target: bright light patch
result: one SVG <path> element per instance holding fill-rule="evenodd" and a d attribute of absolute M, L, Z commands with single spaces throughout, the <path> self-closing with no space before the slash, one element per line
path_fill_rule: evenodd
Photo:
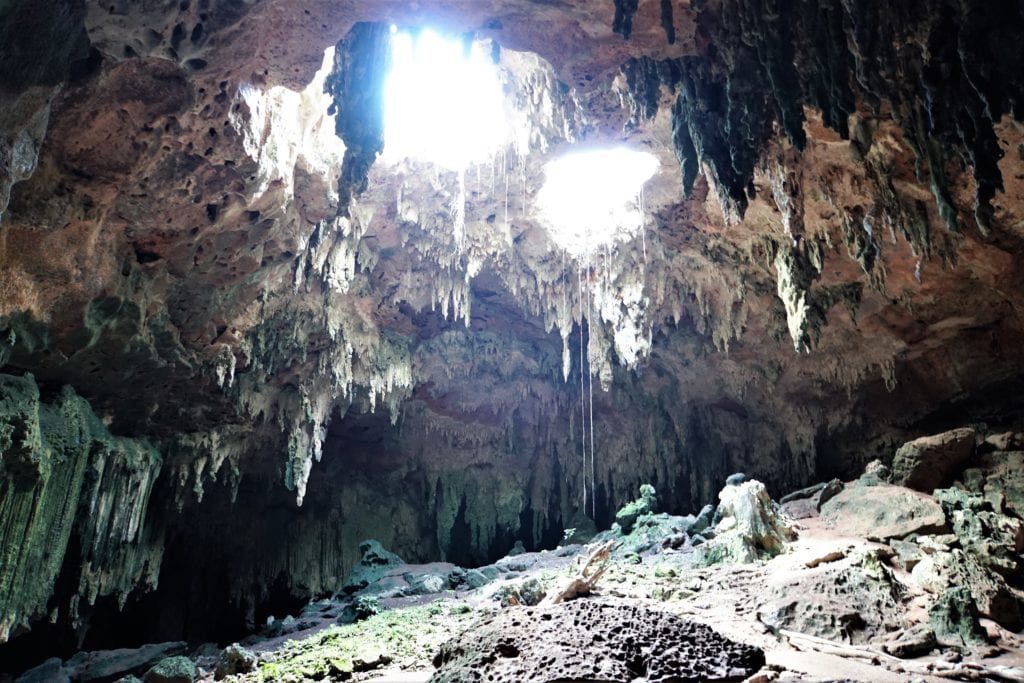
<path fill-rule="evenodd" d="M 659 162 L 652 154 L 620 148 L 570 153 L 545 165 L 545 183 L 538 195 L 538 203 L 552 239 L 573 256 L 581 256 L 614 241 L 632 238 L 643 227 L 642 187 L 658 170 Z"/>
<path fill-rule="evenodd" d="M 385 112 L 385 157 L 390 159 L 413 158 L 432 162 L 452 170 L 463 170 L 473 163 L 489 162 L 494 152 L 508 140 L 509 133 L 502 88 L 496 68 L 481 43 L 446 39 L 427 28 L 414 35 L 403 31 L 392 31 L 392 69 L 384 84 Z"/>

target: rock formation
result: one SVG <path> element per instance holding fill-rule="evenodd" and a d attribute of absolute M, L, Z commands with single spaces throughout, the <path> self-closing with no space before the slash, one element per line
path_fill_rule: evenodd
<path fill-rule="evenodd" d="M 560 3 L 509 0 L 439 3 L 194 0 L 158 3 L 11 0 L 0 7 L 0 636 L 16 652 L 47 655 L 182 639 L 231 641 L 286 608 L 340 591 L 371 537 L 407 561 L 487 565 L 518 543 L 530 550 L 557 545 L 567 528 L 607 527 L 642 484 L 654 485 L 660 511 L 683 515 L 713 501 L 727 474 L 743 470 L 776 494 L 835 478 L 851 480 L 877 458 L 925 499 L 960 476 L 964 493 L 938 495 L 912 530 L 900 520 L 873 536 L 884 540 L 948 524 L 960 544 L 927 557 L 973 572 L 958 555 L 987 542 L 985 571 L 1001 578 L 1020 571 L 1008 554 L 1020 550 L 1020 456 L 1024 223 L 1024 13 L 1016 3 L 727 0 Z M 488 46 L 522 139 L 461 174 L 418 160 L 385 160 L 380 98 L 392 27 L 426 27 Z M 662 165 L 643 189 L 644 223 L 634 236 L 578 259 L 559 248 L 536 205 L 547 162 L 572 149 L 616 144 L 650 151 Z M 913 467 L 920 444 L 896 456 L 900 444 L 955 428 L 993 440 L 964 465 L 974 439 L 964 435 L 940 468 Z M 889 490 L 861 481 L 819 506 L 826 521 Z"/>

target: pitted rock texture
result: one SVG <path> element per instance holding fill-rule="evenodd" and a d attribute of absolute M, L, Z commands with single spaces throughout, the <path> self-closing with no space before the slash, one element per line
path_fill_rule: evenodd
<path fill-rule="evenodd" d="M 465 683 L 471 681 L 492 681 L 496 683 L 599 681 L 611 683 L 639 681 L 713 681 L 740 680 L 756 672 L 764 663 L 764 654 L 758 648 L 729 640 L 709 627 L 639 604 L 624 604 L 591 600 L 577 600 L 555 606 L 508 608 L 479 622 L 443 646 L 434 663 L 438 668 L 430 683 Z"/>

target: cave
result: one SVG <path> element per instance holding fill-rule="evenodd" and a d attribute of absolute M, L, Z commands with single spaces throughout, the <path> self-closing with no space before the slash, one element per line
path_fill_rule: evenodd
<path fill-rule="evenodd" d="M 1024 680 L 1024 266 L 1024 6 L 1019 2 L 816 0 L 477 0 L 462 2 L 275 0 L 9 0 L 0 3 L 0 683 L 60 681 L 785 681 Z"/>

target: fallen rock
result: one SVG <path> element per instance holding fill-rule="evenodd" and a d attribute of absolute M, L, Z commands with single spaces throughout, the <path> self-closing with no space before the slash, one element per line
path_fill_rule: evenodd
<path fill-rule="evenodd" d="M 377 541 L 373 539 L 367 539 L 360 543 L 359 550 L 362 554 L 360 562 L 355 566 L 343 583 L 342 592 L 349 594 L 363 589 L 382 578 L 390 569 L 405 564 L 401 558 L 387 550 Z"/>
<path fill-rule="evenodd" d="M 960 488 L 936 489 L 935 497 L 942 507 L 962 548 L 975 555 L 982 564 L 1006 576 L 1014 576 L 1020 572 L 1020 554 L 1024 547 L 1024 521 L 995 512 L 989 502 L 981 494 L 967 492 Z"/>
<path fill-rule="evenodd" d="M 917 543 L 892 539 L 889 544 L 895 553 L 895 564 L 905 571 L 911 572 L 924 556 L 925 552 Z"/>
<path fill-rule="evenodd" d="M 821 491 L 825 487 L 825 482 L 819 482 L 819 483 L 797 490 L 793 491 L 779 499 L 779 504 L 785 504 L 797 500 L 810 498 Z"/>
<path fill-rule="evenodd" d="M 477 680 L 505 683 L 601 680 L 608 683 L 626 683 L 639 679 L 653 682 L 687 680 L 715 681 L 740 680 L 758 671 L 766 661 L 761 649 L 732 641 L 708 627 L 644 605 L 609 603 L 591 599 L 573 601 L 551 606 L 504 610 L 484 618 L 444 645 L 434 660 L 436 670 L 431 683 L 460 683 Z"/>
<path fill-rule="evenodd" d="M 255 670 L 258 661 L 255 653 L 242 647 L 237 642 L 223 649 L 220 655 L 215 671 L 215 679 L 220 680 L 230 675 L 249 673 Z"/>
<path fill-rule="evenodd" d="M 640 487 L 640 497 L 623 506 L 616 514 L 615 521 L 620 525 L 623 534 L 629 534 L 640 516 L 655 513 L 657 505 L 654 486 L 645 484 Z"/>
<path fill-rule="evenodd" d="M 147 672 L 143 679 L 143 683 L 194 683 L 196 674 L 195 664 L 186 656 L 176 656 L 163 659 Z"/>
<path fill-rule="evenodd" d="M 64 668 L 72 680 L 86 682 L 98 680 L 111 680 L 124 675 L 143 672 L 157 662 L 171 655 L 185 652 L 187 647 L 186 642 L 169 642 L 157 644 L 149 644 L 139 648 L 84 652 L 77 653 L 65 663 Z"/>
<path fill-rule="evenodd" d="M 447 589 L 449 585 L 448 578 L 434 574 L 425 574 L 417 575 L 409 573 L 404 576 L 410 587 L 405 591 L 409 595 L 427 595 L 441 592 Z"/>
<path fill-rule="evenodd" d="M 866 465 L 864 472 L 857 481 L 858 484 L 865 486 L 872 486 L 889 483 L 892 475 L 890 469 L 883 463 L 879 460 L 873 460 Z"/>
<path fill-rule="evenodd" d="M 882 650 L 898 658 L 912 658 L 927 654 L 938 645 L 937 639 L 934 629 L 928 624 L 917 624 L 907 629 L 899 631 L 892 637 L 882 644 Z"/>
<path fill-rule="evenodd" d="M 979 465 L 983 478 L 976 490 L 982 493 L 996 511 L 1012 514 L 1024 520 L 1024 451 L 990 453 L 979 458 Z"/>
<path fill-rule="evenodd" d="M 877 552 L 852 553 L 845 559 L 818 566 L 815 570 L 784 577 L 769 577 L 769 583 L 764 587 L 765 603 L 758 609 L 757 619 L 774 632 L 785 629 L 839 642 L 864 643 L 901 627 L 905 613 L 902 602 L 905 589 L 884 565 Z"/>
<path fill-rule="evenodd" d="M 845 484 L 838 479 L 833 479 L 826 483 L 814 499 L 816 507 L 819 512 L 824 504 L 835 497 L 845 489 Z"/>
<path fill-rule="evenodd" d="M 472 588 L 479 588 L 489 583 L 491 579 L 481 571 L 476 569 L 471 569 L 466 572 L 465 581 L 466 585 Z"/>
<path fill-rule="evenodd" d="M 55 657 L 47 660 L 41 664 L 23 673 L 20 677 L 16 679 L 16 683 L 65 683 L 71 681 L 64 669 L 62 659 Z"/>
<path fill-rule="evenodd" d="M 943 593 L 929 610 L 929 623 L 935 633 L 937 640 L 944 645 L 967 646 L 986 643 L 985 631 L 980 624 L 976 607 L 969 590 L 964 586 L 950 588 Z"/>
<path fill-rule="evenodd" d="M 726 486 L 738 486 L 743 483 L 747 481 L 747 477 L 745 473 L 738 472 L 728 476 L 726 480 Z"/>
<path fill-rule="evenodd" d="M 826 526 L 840 535 L 866 538 L 872 540 L 886 541 L 893 538 L 902 538 L 912 534 L 928 533 L 947 530 L 945 514 L 939 504 L 929 496 L 901 487 L 883 484 L 868 486 L 857 484 L 846 488 L 822 506 L 821 516 Z"/>
<path fill-rule="evenodd" d="M 959 549 L 953 549 L 947 552 L 938 552 L 925 555 L 911 572 L 911 579 L 920 587 L 933 594 L 940 595 L 953 587 L 965 587 L 970 593 L 974 603 L 981 614 L 1012 630 L 1016 630 L 1023 623 L 1020 607 L 1014 594 L 1001 576 L 985 568 L 974 555 Z"/>
<path fill-rule="evenodd" d="M 983 443 L 991 449 L 999 451 L 1009 451 L 1024 448 L 1024 434 L 1017 432 L 1005 432 L 996 434 L 990 434 L 986 436 Z"/>
<path fill-rule="evenodd" d="M 696 517 L 688 532 L 691 535 L 701 534 L 712 525 L 716 512 L 716 506 L 709 504 L 705 504 Z"/>
<path fill-rule="evenodd" d="M 954 474 L 974 452 L 976 433 L 973 428 L 961 428 L 939 434 L 922 437 L 906 443 L 897 450 L 892 467 L 892 482 L 896 484 L 928 493 L 948 483 Z"/>

